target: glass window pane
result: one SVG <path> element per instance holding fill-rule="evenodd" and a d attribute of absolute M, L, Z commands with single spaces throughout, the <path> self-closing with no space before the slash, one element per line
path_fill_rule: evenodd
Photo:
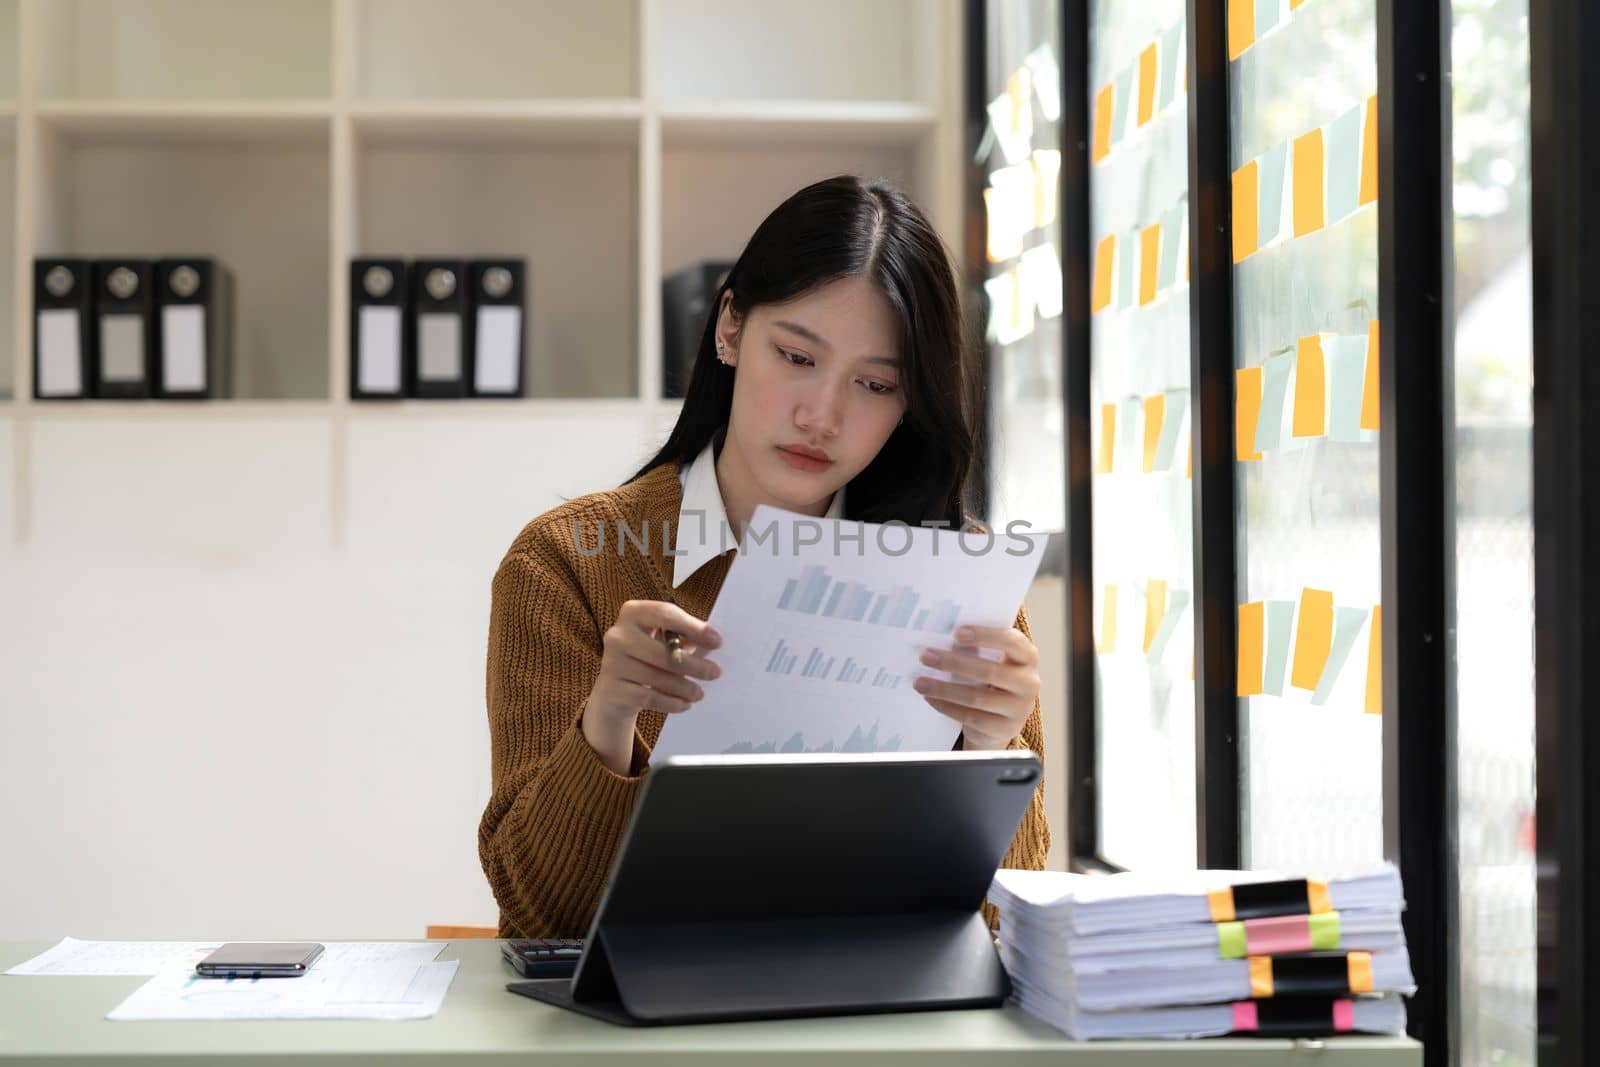
<path fill-rule="evenodd" d="M 1189 445 L 1190 379 L 1187 222 L 1187 142 L 1184 3 L 1180 0 L 1133 3 L 1098 0 L 1092 5 L 1090 39 L 1092 308 L 1090 369 L 1098 768 L 1101 853 L 1111 862 L 1131 868 L 1192 867 L 1195 861 L 1192 514 Z"/>
<path fill-rule="evenodd" d="M 1062 287 L 1060 222 L 1058 215 L 1060 171 L 1060 0 L 990 0 L 986 7 L 986 100 L 991 101 L 983 161 L 990 175 L 985 191 L 988 259 L 985 286 L 988 308 L 990 497 L 988 518 L 999 529 L 1013 521 L 1026 521 L 1034 530 L 1057 531 L 1065 528 L 1064 404 L 1062 376 Z"/>
<path fill-rule="evenodd" d="M 1370 865 L 1382 859 L 1379 459 L 1377 436 L 1376 48 L 1374 0 L 1230 0 L 1228 7 L 1232 136 L 1239 573 L 1238 629 L 1245 857 L 1249 866 L 1337 873 Z"/>
<path fill-rule="evenodd" d="M 1529 212 L 1529 52 L 1527 0 L 1454 0 L 1452 18 L 1455 310 L 1456 703 L 1458 784 L 1460 1029 L 1457 1062 L 1470 1067 L 1532 1067 L 1536 1058 L 1536 945 L 1535 941 L 1533 587 L 1531 492 L 1531 244 Z"/>

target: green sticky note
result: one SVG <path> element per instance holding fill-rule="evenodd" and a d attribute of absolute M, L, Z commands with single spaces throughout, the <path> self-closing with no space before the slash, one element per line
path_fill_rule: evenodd
<path fill-rule="evenodd" d="M 1185 208 L 1182 203 L 1162 214 L 1157 290 L 1163 292 L 1170 290 L 1176 279 L 1183 232 Z"/>
<path fill-rule="evenodd" d="M 1293 632 L 1292 627 L 1295 605 L 1293 600 L 1271 600 L 1266 602 L 1267 644 L 1265 676 L 1263 680 L 1263 692 L 1271 695 L 1282 696 L 1289 651 Z"/>
<path fill-rule="evenodd" d="M 1368 342 L 1367 334 L 1339 336 L 1324 342 L 1324 348 L 1329 360 L 1330 399 L 1329 438 L 1334 441 L 1356 443 L 1367 440 L 1369 435 L 1360 428 L 1360 416 L 1363 402 Z"/>
<path fill-rule="evenodd" d="M 1240 921 L 1217 923 L 1218 949 L 1222 959 L 1241 959 L 1247 957 L 1247 937 L 1244 923 Z"/>
<path fill-rule="evenodd" d="M 1133 231 L 1118 236 L 1116 257 L 1117 277 L 1116 308 L 1120 310 L 1129 306 L 1135 301 L 1135 263 L 1136 257 L 1133 250 L 1139 247 L 1140 243 L 1138 231 Z"/>
<path fill-rule="evenodd" d="M 1360 158 L 1365 110 L 1364 102 L 1340 116 L 1326 127 L 1324 136 L 1326 167 L 1325 219 L 1330 225 L 1353 213 L 1359 205 Z"/>
<path fill-rule="evenodd" d="M 1280 446 L 1283 417 L 1291 372 L 1295 363 L 1295 353 L 1288 353 L 1268 358 L 1263 366 L 1263 392 L 1255 439 L 1255 450 L 1263 454 L 1276 451 Z"/>
<path fill-rule="evenodd" d="M 1282 141 L 1272 147 L 1258 159 L 1258 190 L 1259 200 L 1257 248 L 1265 247 L 1280 234 L 1284 200 L 1285 176 L 1289 145 L 1289 141 Z"/>
<path fill-rule="evenodd" d="M 1370 609 L 1363 607 L 1336 607 L 1334 632 L 1330 652 L 1311 700 L 1313 705 L 1325 705 L 1356 640 L 1367 621 Z"/>
<path fill-rule="evenodd" d="M 1310 935 L 1313 949 L 1323 951 L 1333 950 L 1339 948 L 1341 937 L 1339 912 L 1333 911 L 1309 916 Z"/>
<path fill-rule="evenodd" d="M 1130 65 L 1122 70 L 1116 77 L 1113 93 L 1113 113 L 1110 142 L 1114 147 L 1123 137 L 1132 94 L 1134 67 Z"/>
<path fill-rule="evenodd" d="M 1184 23 L 1180 21 L 1165 33 L 1161 41 L 1161 67 L 1157 108 L 1164 111 L 1173 102 L 1178 82 L 1177 73 L 1181 57 L 1185 47 L 1183 35 Z"/>
<path fill-rule="evenodd" d="M 1153 465 L 1156 471 L 1170 471 L 1175 457 L 1176 445 L 1188 407 L 1189 393 L 1187 389 L 1167 390 L 1165 396 L 1163 421 Z"/>
<path fill-rule="evenodd" d="M 1154 635 L 1147 657 L 1147 665 L 1154 667 L 1161 662 L 1167 646 L 1184 614 L 1191 595 L 1187 590 L 1171 590 L 1168 595 L 1166 612 Z"/>

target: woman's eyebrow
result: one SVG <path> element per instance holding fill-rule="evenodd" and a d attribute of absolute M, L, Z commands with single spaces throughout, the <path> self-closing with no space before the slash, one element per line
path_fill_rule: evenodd
<path fill-rule="evenodd" d="M 813 344 L 823 348 L 831 350 L 832 346 L 819 335 L 805 326 L 786 320 L 775 320 L 773 325 L 784 328 L 801 336 Z M 893 357 L 881 356 L 865 357 L 865 362 L 881 364 L 893 367 L 899 367 L 899 360 Z"/>

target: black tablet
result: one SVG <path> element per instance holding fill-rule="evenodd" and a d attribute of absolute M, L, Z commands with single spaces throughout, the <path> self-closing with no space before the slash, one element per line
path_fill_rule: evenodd
<path fill-rule="evenodd" d="M 571 982 L 518 982 L 507 987 L 517 993 L 618 1022 L 640 1024 L 985 1006 L 1001 1003 L 1009 988 L 979 907 L 1041 778 L 1040 762 L 1030 751 L 901 754 L 674 757 L 652 765 Z"/>

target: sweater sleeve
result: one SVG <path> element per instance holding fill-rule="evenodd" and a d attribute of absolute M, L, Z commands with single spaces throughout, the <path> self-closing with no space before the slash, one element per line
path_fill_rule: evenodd
<path fill-rule="evenodd" d="M 1042 774 L 1015 835 L 1001 863 L 1001 867 L 1043 870 L 1052 841 L 1044 801 L 1044 783 Z M 1036 696 L 1033 710 L 1018 737 L 1008 746 L 1014 750 L 1031 750 L 1044 760 L 1045 748 L 1040 701 Z M 1020 609 L 1014 626 L 1032 641 L 1025 610 Z M 985 901 L 983 910 L 992 930 L 998 926 L 998 912 Z"/>
<path fill-rule="evenodd" d="M 501 912 L 499 933 L 501 937 L 585 936 L 642 785 L 648 750 L 635 732 L 631 778 L 619 776 L 606 767 L 581 733 L 581 708 L 597 676 L 603 648 L 603 629 L 595 620 L 570 569 L 558 555 L 537 552 L 537 543 L 506 555 L 493 580 L 487 655 L 486 697 L 492 757 L 492 791 L 479 828 L 479 857 Z"/>

